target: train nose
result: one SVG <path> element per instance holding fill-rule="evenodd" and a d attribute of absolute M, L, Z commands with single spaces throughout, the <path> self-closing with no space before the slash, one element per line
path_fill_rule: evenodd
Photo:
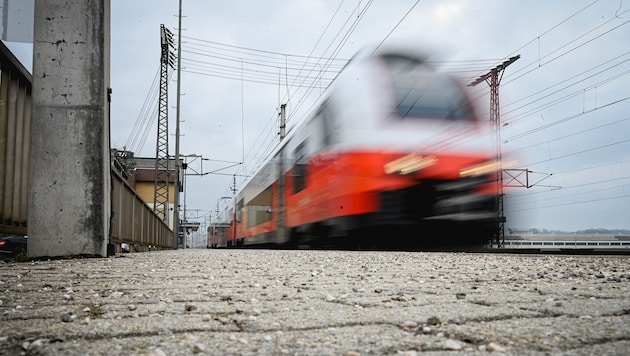
<path fill-rule="evenodd" d="M 476 194 L 458 194 L 442 198 L 435 202 L 432 216 L 426 218 L 429 220 L 445 220 L 462 222 L 471 221 L 490 221 L 497 217 L 496 208 L 496 199 L 492 196 L 487 196 Z"/>

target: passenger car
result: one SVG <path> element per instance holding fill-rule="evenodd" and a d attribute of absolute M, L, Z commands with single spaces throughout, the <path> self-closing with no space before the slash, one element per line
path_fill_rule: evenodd
<path fill-rule="evenodd" d="M 231 199 L 210 232 L 209 247 L 227 247 L 251 245 L 271 245 L 293 247 L 341 247 L 360 248 L 378 245 L 397 248 L 483 246 L 492 239 L 503 219 L 496 203 L 499 196 L 497 178 L 503 165 L 496 152 L 486 118 L 479 115 L 472 92 L 454 77 L 433 67 L 416 47 L 380 46 L 375 50 L 367 49 L 359 52 L 347 64 L 324 94 L 318 106 L 283 138 L 273 154 Z"/>
<path fill-rule="evenodd" d="M 0 259 L 17 259 L 26 258 L 27 254 L 27 235 L 11 235 L 0 238 Z"/>

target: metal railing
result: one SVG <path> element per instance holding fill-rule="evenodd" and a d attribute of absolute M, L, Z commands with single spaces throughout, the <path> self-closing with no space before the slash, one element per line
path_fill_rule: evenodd
<path fill-rule="evenodd" d="M 31 115 L 31 87 L 32 77 L 29 73 L 4 44 L 0 40 L 0 232 L 11 234 L 26 234 L 27 225 L 28 163 Z"/>
<path fill-rule="evenodd" d="M 164 221 L 154 212 L 125 180 L 116 172 L 112 169 L 112 212 L 111 243 L 115 244 L 117 253 L 122 252 L 122 244 L 128 244 L 130 247 L 130 252 L 139 252 L 152 250 L 169 249 L 173 249 L 173 235 L 172 231 Z"/>
<path fill-rule="evenodd" d="M 612 240 L 578 240 L 568 241 L 546 240 L 506 240 L 504 244 L 505 247 L 518 248 L 566 248 L 581 249 L 604 248 L 630 248 L 630 241 Z"/>

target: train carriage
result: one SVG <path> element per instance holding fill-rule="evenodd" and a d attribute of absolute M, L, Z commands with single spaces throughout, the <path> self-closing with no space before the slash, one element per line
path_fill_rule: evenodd
<path fill-rule="evenodd" d="M 452 77 L 431 67 L 421 55 L 405 50 L 379 50 L 356 55 L 338 76 L 313 115 L 289 134 L 274 155 L 234 198 L 232 203 L 233 215 L 228 233 L 233 245 L 271 244 L 292 246 L 357 245 L 390 243 L 396 245 L 412 246 L 454 244 L 478 245 L 488 242 L 496 231 L 500 220 L 497 209 L 497 175 L 501 165 L 496 162 L 488 122 L 479 117 L 465 87 Z"/>

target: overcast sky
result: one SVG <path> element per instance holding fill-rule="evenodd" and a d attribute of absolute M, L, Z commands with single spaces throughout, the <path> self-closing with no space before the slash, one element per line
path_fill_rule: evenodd
<path fill-rule="evenodd" d="M 507 177 L 504 182 L 531 187 L 506 187 L 504 206 L 508 228 L 561 229 L 571 231 L 597 227 L 630 229 L 630 24 L 630 3 L 620 0 L 522 1 L 518 0 L 450 1 L 354 0 L 182 1 L 182 45 L 180 155 L 201 155 L 205 160 L 190 157 L 185 197 L 188 219 L 208 222 L 221 197 L 230 195 L 234 178 L 237 189 L 262 164 L 277 142 L 279 105 L 287 103 L 289 129 L 307 115 L 342 64 L 364 46 L 395 41 L 424 49 L 431 55 L 436 65 L 468 83 L 514 55 L 521 57 L 504 71 L 500 89 L 501 126 L 500 137 L 502 154 L 519 156 L 518 168 L 533 171 L 514 180 Z M 135 151 L 136 156 L 155 157 L 160 46 L 160 24 L 165 24 L 177 40 L 179 1 L 111 0 L 111 25 L 112 147 Z M 177 72 L 171 69 L 169 101 L 169 154 L 175 155 Z M 489 86 L 484 82 L 475 87 L 483 114 L 489 117 Z M 7 43 L 30 70 L 32 58 L 28 45 Z"/>

